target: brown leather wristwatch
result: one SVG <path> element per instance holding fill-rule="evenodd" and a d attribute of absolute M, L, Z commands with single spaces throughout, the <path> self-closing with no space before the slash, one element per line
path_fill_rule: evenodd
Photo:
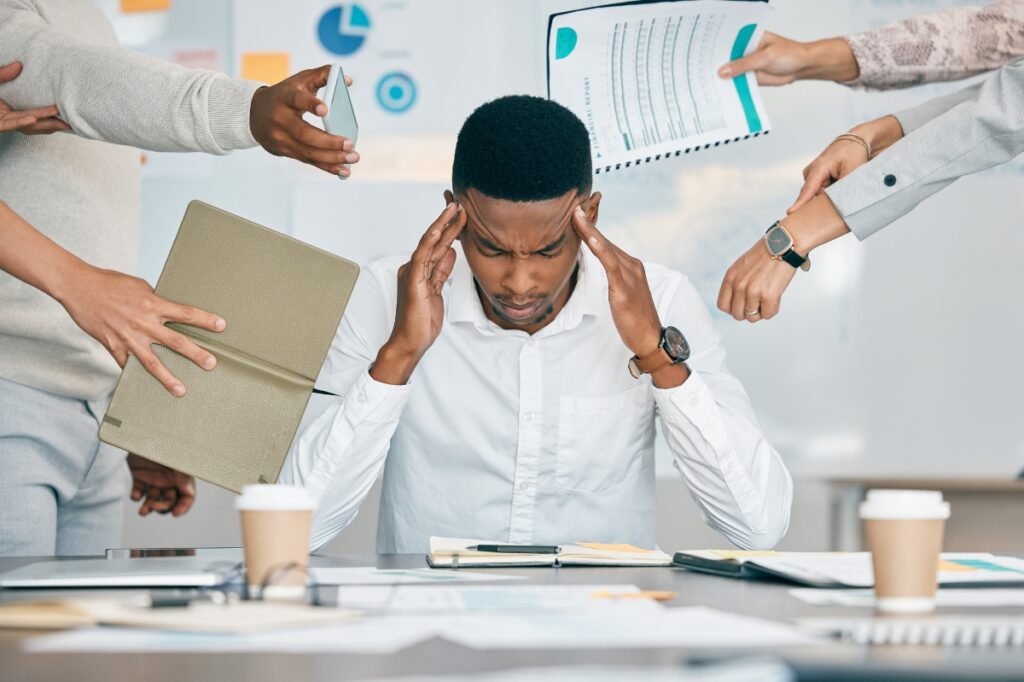
<path fill-rule="evenodd" d="M 684 363 L 689 357 L 690 351 L 688 343 L 682 333 L 677 329 L 670 326 L 662 329 L 659 347 L 652 353 L 642 358 L 634 355 L 629 361 L 628 366 L 630 373 L 635 379 L 639 379 L 643 374 L 649 374 L 669 365 Z"/>

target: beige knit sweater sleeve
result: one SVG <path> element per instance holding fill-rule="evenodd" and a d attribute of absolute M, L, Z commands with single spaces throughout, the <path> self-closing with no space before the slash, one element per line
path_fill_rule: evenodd
<path fill-rule="evenodd" d="M 116 46 L 111 29 L 109 39 L 82 39 L 57 27 L 69 25 L 68 18 L 55 13 L 98 12 L 85 0 L 60 3 L 49 0 L 0 0 L 0 65 L 20 60 L 25 67 L 18 78 L 0 87 L 0 99 L 17 109 L 56 104 L 63 118 L 79 136 L 156 151 L 199 151 L 218 155 L 257 145 L 249 127 L 249 111 L 252 95 L 262 83 L 233 79 L 214 71 L 189 69 Z"/>
<path fill-rule="evenodd" d="M 907 87 L 926 82 L 957 80 L 1003 66 L 1013 58 L 1024 54 L 1024 0 L 998 0 L 988 5 L 958 7 L 946 11 L 914 17 L 846 38 L 857 60 L 860 70 L 859 78 L 845 84 L 872 90 L 880 90 Z"/>

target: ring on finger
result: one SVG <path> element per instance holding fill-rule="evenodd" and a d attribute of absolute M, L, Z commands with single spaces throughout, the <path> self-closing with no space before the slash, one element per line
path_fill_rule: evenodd
<path fill-rule="evenodd" d="M 761 316 L 760 308 L 759 307 L 752 310 L 745 310 L 745 315 L 748 317 L 757 317 Z"/>

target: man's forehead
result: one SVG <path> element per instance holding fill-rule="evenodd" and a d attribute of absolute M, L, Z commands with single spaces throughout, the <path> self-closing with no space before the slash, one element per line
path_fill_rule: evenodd
<path fill-rule="evenodd" d="M 573 210 L 581 197 L 574 190 L 555 198 L 530 202 L 516 202 L 489 197 L 472 188 L 457 196 L 466 209 L 468 221 L 467 228 L 492 241 L 518 238 L 544 242 L 542 246 L 561 238 L 570 224 Z"/>

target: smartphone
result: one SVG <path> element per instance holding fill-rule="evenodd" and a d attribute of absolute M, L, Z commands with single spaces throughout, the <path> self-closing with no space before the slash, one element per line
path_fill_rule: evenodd
<path fill-rule="evenodd" d="M 326 116 L 322 117 L 324 128 L 329 134 L 341 136 L 348 138 L 355 144 L 358 136 L 358 126 L 343 70 L 340 64 L 333 64 L 331 67 L 323 98 L 328 107 L 328 112 Z"/>

